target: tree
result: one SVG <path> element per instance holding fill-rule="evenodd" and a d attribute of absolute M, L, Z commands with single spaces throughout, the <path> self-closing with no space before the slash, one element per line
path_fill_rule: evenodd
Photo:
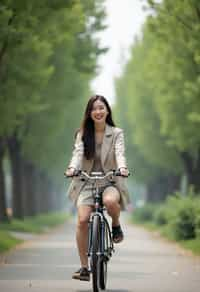
<path fill-rule="evenodd" d="M 0 127 L 0 136 L 7 140 L 13 167 L 13 185 L 17 186 L 18 191 L 14 192 L 14 202 L 18 202 L 18 205 L 14 204 L 14 217 L 23 217 L 23 206 L 27 201 L 27 191 L 32 184 L 32 197 L 37 190 L 33 191 L 33 175 L 39 181 L 40 174 L 42 173 L 49 190 L 52 181 L 59 186 L 60 176 L 58 172 L 64 159 L 64 153 L 70 144 L 67 138 L 65 121 L 74 121 L 76 117 L 73 113 L 74 106 L 80 109 L 82 102 L 89 90 L 89 81 L 95 73 L 96 67 L 96 60 L 99 54 L 104 52 L 105 48 L 100 48 L 98 40 L 94 38 L 94 33 L 104 28 L 102 22 L 104 15 L 103 3 L 99 1 L 74 1 L 42 1 L 30 2 L 24 1 L 17 3 L 13 1 L 3 1 L 0 5 L 1 14 L 0 19 L 1 28 L 0 67 L 0 82 L 1 86 L 0 103 L 1 122 Z M 70 122 L 67 129 L 74 130 L 74 125 Z M 49 193 L 49 202 L 55 199 Z M 31 177 L 23 178 L 28 172 Z M 71 108 L 70 113 L 65 109 L 67 103 L 67 109 Z M 30 186 L 24 186 L 27 182 Z"/>
<path fill-rule="evenodd" d="M 200 22 L 200 7 L 198 1 L 175 1 L 167 0 L 158 5 L 153 5 L 156 13 L 156 17 L 152 17 L 149 21 L 149 26 L 153 38 L 155 50 L 160 51 L 156 57 L 154 54 L 154 62 L 156 58 L 156 66 L 153 67 L 152 80 L 159 80 L 156 87 L 154 99 L 155 107 L 158 113 L 161 123 L 161 130 L 162 134 L 168 137 L 168 144 L 173 145 L 180 153 L 188 179 L 189 183 L 194 185 L 197 191 L 200 190 L 200 178 L 199 174 L 200 164 L 200 137 L 199 132 L 200 102 L 199 98 L 200 88 L 199 77 L 200 79 L 200 53 L 199 44 Z"/>

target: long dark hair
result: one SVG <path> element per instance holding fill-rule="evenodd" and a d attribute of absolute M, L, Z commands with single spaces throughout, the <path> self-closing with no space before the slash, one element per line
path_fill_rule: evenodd
<path fill-rule="evenodd" d="M 95 101 L 99 100 L 104 103 L 107 109 L 108 113 L 108 114 L 106 118 L 106 123 L 111 126 L 115 126 L 115 124 L 112 117 L 112 112 L 109 104 L 105 97 L 100 95 L 95 95 L 90 98 L 87 104 L 85 111 L 84 116 L 81 127 L 82 139 L 84 146 L 84 156 L 89 160 L 93 158 L 94 158 L 95 150 L 95 139 L 94 122 L 91 117 L 91 112 L 93 108 L 93 105 Z"/>

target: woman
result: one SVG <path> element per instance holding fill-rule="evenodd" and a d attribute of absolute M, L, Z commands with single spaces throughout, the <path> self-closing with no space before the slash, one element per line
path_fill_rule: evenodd
<path fill-rule="evenodd" d="M 124 144 L 123 131 L 120 129 L 115 127 L 112 117 L 111 109 L 107 101 L 103 96 L 95 95 L 89 99 L 85 112 L 83 121 L 80 129 L 77 134 L 72 158 L 66 171 L 67 176 L 73 176 L 75 169 L 83 169 L 89 173 L 92 171 L 100 171 L 105 173 L 112 169 L 120 169 L 121 174 L 124 176 L 128 176 L 129 172 L 128 171 L 124 154 Z M 72 278 L 76 279 L 89 281 L 90 277 L 88 269 L 88 259 L 86 254 L 87 250 L 88 220 L 93 209 L 93 199 L 91 189 L 91 187 L 77 177 L 74 177 L 67 193 L 76 204 L 78 211 L 77 231 L 76 236 L 81 264 L 81 268 L 73 274 Z M 119 222 L 120 208 L 124 209 L 125 205 L 129 202 L 128 192 L 124 184 L 124 178 L 120 177 L 114 177 L 115 185 L 106 181 L 101 184 L 103 202 L 108 212 L 112 219 L 112 226 L 113 240 L 116 244 L 123 240 L 123 233 Z"/>

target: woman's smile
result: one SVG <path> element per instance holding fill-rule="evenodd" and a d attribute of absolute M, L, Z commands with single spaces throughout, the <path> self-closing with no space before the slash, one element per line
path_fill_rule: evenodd
<path fill-rule="evenodd" d="M 105 116 L 103 115 L 95 115 L 94 117 L 99 120 L 103 118 Z"/>

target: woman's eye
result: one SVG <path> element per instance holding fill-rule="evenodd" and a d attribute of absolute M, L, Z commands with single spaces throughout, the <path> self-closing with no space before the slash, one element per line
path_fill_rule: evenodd
<path fill-rule="evenodd" d="M 101 108 L 95 108 L 91 110 L 94 112 L 98 110 L 104 110 L 104 107 L 99 107 Z"/>

